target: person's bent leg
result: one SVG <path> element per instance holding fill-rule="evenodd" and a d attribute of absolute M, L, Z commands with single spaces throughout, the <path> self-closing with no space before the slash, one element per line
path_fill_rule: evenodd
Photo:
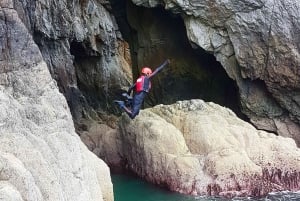
<path fill-rule="evenodd" d="M 117 103 L 120 108 L 121 109 L 127 113 L 130 118 L 132 118 L 131 115 L 132 117 L 132 113 L 130 109 L 126 107 L 124 101 L 115 100 L 114 103 L 115 101 L 116 105 Z"/>
<path fill-rule="evenodd" d="M 125 105 L 122 109 L 126 112 L 131 119 L 135 118 L 133 117 L 132 116 L 132 112 L 129 108 L 128 109 Z"/>
<path fill-rule="evenodd" d="M 140 93 L 134 96 L 133 100 L 133 104 L 131 114 L 130 118 L 131 117 L 133 119 L 138 115 L 143 102 L 144 98 L 146 94 L 146 92 L 140 92 Z"/>

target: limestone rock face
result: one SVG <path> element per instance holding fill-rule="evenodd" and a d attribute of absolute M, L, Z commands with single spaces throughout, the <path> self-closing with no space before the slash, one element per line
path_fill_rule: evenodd
<path fill-rule="evenodd" d="M 37 46 L 34 42 L 30 33 L 24 24 L 28 21 L 14 9 L 15 4 L 10 0 L 0 1 L 0 47 L 2 51 L 0 55 L 0 179 L 0 197 L 5 200 L 48 201 L 60 200 L 71 201 L 99 201 L 104 200 L 109 201 L 113 200 L 112 186 L 108 166 L 88 150 L 75 132 L 73 121 L 66 100 L 58 90 L 56 83 L 51 77 L 46 64 Z"/>
<path fill-rule="evenodd" d="M 192 100 L 190 101 L 180 101 L 172 105 L 160 105 L 142 111 L 138 117 L 132 121 L 125 114 L 120 121 L 120 138 L 122 142 L 121 152 L 123 160 L 127 161 L 128 167 L 142 177 L 154 183 L 168 186 L 171 190 L 191 194 L 201 194 L 231 196 L 240 195 L 260 196 L 272 191 L 289 190 L 295 191 L 300 189 L 300 150 L 296 145 L 294 140 L 258 130 L 248 123 L 241 120 L 230 110 L 213 103 L 206 103 L 201 100 Z"/>
<path fill-rule="evenodd" d="M 91 125 L 88 126 L 88 130 L 81 133 L 80 136 L 81 139 L 88 148 L 91 151 L 100 158 L 104 160 L 110 167 L 114 171 L 123 171 L 122 153 L 121 146 L 122 143 L 116 124 L 111 127 L 105 124 L 96 122 L 90 122 Z M 117 122 L 114 119 L 113 122 Z"/>
<path fill-rule="evenodd" d="M 212 1 L 208 0 L 204 1 L 158 0 L 131 0 L 137 5 L 149 7 L 162 6 L 167 10 L 171 11 L 180 15 L 184 20 L 187 33 L 189 39 L 192 44 L 202 48 L 209 52 L 213 53 L 217 59 L 222 65 L 230 77 L 235 80 L 239 88 L 240 98 L 244 112 L 257 127 L 263 129 L 278 133 L 280 135 L 293 137 L 300 145 L 300 111 L 299 92 L 300 76 L 299 72 L 300 60 L 300 34 L 300 15 L 299 11 L 300 5 L 300 1 L 286 0 L 273 1 L 268 0 L 234 1 Z"/>
<path fill-rule="evenodd" d="M 67 100 L 76 125 L 83 119 L 91 118 L 96 119 L 98 110 L 106 111 L 111 109 L 110 101 L 123 88 L 131 84 L 130 57 L 127 43 L 123 40 L 113 16 L 109 11 L 109 6 L 104 2 L 93 0 L 84 1 L 66 0 L 52 0 L 48 1 L 38 0 L 22 0 L 14 2 L 14 7 L 25 25 L 32 35 L 35 42 L 38 46 L 53 78 L 57 81 L 60 90 L 65 96 Z"/>

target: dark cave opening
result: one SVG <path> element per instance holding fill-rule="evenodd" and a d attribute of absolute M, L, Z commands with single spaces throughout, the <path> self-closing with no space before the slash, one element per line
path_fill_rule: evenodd
<path fill-rule="evenodd" d="M 103 65 L 103 55 L 93 49 L 88 41 L 77 41 L 73 40 L 75 41 L 70 42 L 70 54 L 74 56 L 73 63 L 76 70 L 77 86 L 81 94 L 80 99 L 80 105 L 84 106 L 82 107 L 81 112 L 83 117 L 90 116 L 96 117 L 98 115 L 107 112 L 115 114 L 119 114 L 119 113 L 112 101 L 120 94 L 124 91 L 119 88 L 119 85 L 113 85 L 113 79 L 109 80 L 110 75 L 105 73 L 106 69 Z"/>
<path fill-rule="evenodd" d="M 85 48 L 81 42 L 73 41 L 70 44 L 70 52 L 72 56 L 73 54 L 75 61 L 79 59 L 77 58 L 83 58 L 87 56 Z"/>
<path fill-rule="evenodd" d="M 153 88 L 146 100 L 146 107 L 158 104 L 171 104 L 179 100 L 198 99 L 202 99 L 207 102 L 211 101 L 231 109 L 242 119 L 247 119 L 242 113 L 240 108 L 238 88 L 234 80 L 229 77 L 220 63 L 216 60 L 215 56 L 207 52 L 199 47 L 195 49 L 188 40 L 184 23 L 180 16 L 169 13 L 162 8 L 149 8 L 139 7 L 127 1 L 111 0 L 113 11 L 123 36 L 130 45 L 133 68 L 133 74 L 136 79 L 140 68 L 144 65 L 152 66 L 157 66 L 167 58 L 171 59 L 170 67 L 165 68 L 153 81 Z"/>
<path fill-rule="evenodd" d="M 97 84 L 98 80 L 97 73 L 94 73 L 98 71 L 97 66 L 101 57 L 98 53 L 90 48 L 88 42 L 82 42 L 72 41 L 70 44 L 70 52 L 74 57 L 74 62 L 73 64 L 76 70 L 77 84 L 78 87 L 85 98 L 84 98 L 87 103 L 82 103 L 82 105 L 85 105 L 85 108 L 89 108 L 86 106 L 89 105 L 93 108 L 100 108 L 103 103 L 100 101 L 104 94 L 102 94 L 103 90 L 99 89 Z"/>
<path fill-rule="evenodd" d="M 85 59 L 86 58 L 101 57 L 100 53 L 94 50 L 93 49 L 90 44 L 90 42 L 86 41 L 79 42 L 77 41 L 71 41 L 70 44 L 70 53 L 74 56 L 75 62 L 81 60 Z"/>
<path fill-rule="evenodd" d="M 154 86 L 146 101 L 146 107 L 158 104 L 171 104 L 179 100 L 198 99 L 202 99 L 207 102 L 211 101 L 232 109 L 242 120 L 247 118 L 243 115 L 240 108 L 238 88 L 234 80 L 229 77 L 224 69 L 214 56 L 199 47 L 195 49 L 188 40 L 184 23 L 181 16 L 170 13 L 161 8 L 150 8 L 138 7 L 129 1 L 111 0 L 113 11 L 120 29 L 124 38 L 130 45 L 134 77 L 137 78 L 139 70 L 145 65 L 152 66 L 157 66 L 167 58 L 171 59 L 170 67 L 165 68 L 153 81 Z"/>

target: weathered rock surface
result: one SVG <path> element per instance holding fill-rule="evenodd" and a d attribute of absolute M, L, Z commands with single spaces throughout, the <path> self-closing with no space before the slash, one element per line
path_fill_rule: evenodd
<path fill-rule="evenodd" d="M 277 1 L 265 0 L 237 1 L 214 1 L 208 0 L 204 1 L 154 0 L 132 0 L 136 5 L 150 7 L 163 6 L 165 9 L 181 15 L 184 21 L 188 37 L 192 44 L 202 48 L 209 52 L 213 53 L 217 59 L 222 65 L 230 77 L 235 80 L 238 86 L 240 94 L 240 102 L 242 103 L 243 111 L 258 128 L 272 131 L 284 136 L 288 136 L 293 137 L 300 145 L 300 104 L 299 100 L 300 73 L 299 69 L 300 63 L 300 33 L 300 2 L 292 0 L 281 0 Z"/>
<path fill-rule="evenodd" d="M 144 66 L 148 66 L 154 69 L 167 58 L 171 59 L 171 64 L 164 68 L 158 75 L 153 78 L 153 85 L 150 93 L 145 101 L 146 105 L 166 104 L 170 104 L 180 100 L 185 100 L 201 98 L 201 99 L 218 103 L 239 111 L 238 104 L 238 95 L 234 81 L 229 78 L 219 62 L 217 62 L 214 56 L 202 50 L 197 50 L 193 49 L 188 40 L 183 19 L 178 16 L 173 15 L 159 7 L 154 9 L 139 7 L 129 1 L 125 6 L 127 15 L 117 18 L 118 23 L 122 25 L 122 20 L 127 19 L 132 31 L 124 34 L 124 38 L 128 38 L 132 52 L 133 70 L 134 76 L 138 78 L 140 70 Z M 118 7 L 115 12 L 121 13 L 122 9 Z M 121 2 L 117 0 L 113 0 L 119 3 Z M 126 29 L 120 26 L 122 30 Z"/>
<path fill-rule="evenodd" d="M 10 0 L 1 0 L 0 5 L 0 47 L 1 51 L 0 58 L 0 197 L 5 200 L 48 201 L 60 200 L 69 201 L 99 201 L 104 200 L 113 201 L 112 185 L 109 170 L 106 164 L 89 151 L 75 132 L 73 121 L 66 101 L 53 80 L 38 48 L 34 42 L 30 33 L 24 24 L 27 18 L 17 13 L 14 8 L 15 4 Z"/>
<path fill-rule="evenodd" d="M 123 40 L 113 16 L 109 11 L 109 5 L 106 1 L 87 0 L 89 1 L 61 0 L 39 1 L 33 0 L 22 0 L 20 1 L 14 1 L 14 7 L 25 25 L 32 35 L 42 54 L 43 58 L 47 64 L 52 76 L 57 82 L 60 90 L 65 96 L 67 100 L 76 125 L 80 123 L 82 119 L 98 119 L 98 111 L 112 111 L 113 109 L 109 103 L 122 88 L 131 84 L 130 56 L 127 43 Z"/>
<path fill-rule="evenodd" d="M 121 156 L 130 169 L 142 177 L 156 184 L 166 185 L 169 189 L 183 193 L 231 196 L 240 195 L 245 196 L 249 195 L 256 196 L 264 195 L 271 191 L 288 190 L 296 191 L 300 189 L 300 150 L 296 145 L 294 140 L 258 130 L 248 123 L 241 120 L 230 110 L 213 103 L 206 103 L 201 100 L 179 101 L 172 105 L 158 105 L 151 109 L 143 110 L 137 118 L 132 121 L 125 114 L 120 121 L 120 135 L 117 139 L 121 139 Z"/>
<path fill-rule="evenodd" d="M 81 139 L 88 148 L 91 151 L 100 158 L 104 160 L 110 167 L 114 171 L 122 171 L 124 170 L 122 158 L 122 149 L 121 151 L 122 143 L 118 130 L 117 125 L 112 125 L 110 126 L 106 124 L 102 123 L 89 121 L 90 125 L 86 131 L 81 132 L 80 137 Z M 115 122 L 118 120 L 111 120 L 111 122 Z"/>

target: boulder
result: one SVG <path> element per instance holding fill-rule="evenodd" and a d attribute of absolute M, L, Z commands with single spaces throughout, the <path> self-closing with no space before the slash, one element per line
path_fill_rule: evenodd
<path fill-rule="evenodd" d="M 196 100 L 180 101 L 172 105 L 158 105 L 153 108 L 143 110 L 136 119 L 130 120 L 125 114 L 120 121 L 120 139 L 122 139 L 121 151 L 123 160 L 127 162 L 127 167 L 141 177 L 156 184 L 166 186 L 171 190 L 183 193 L 197 195 L 248 196 L 260 196 L 265 195 L 269 192 L 287 190 L 296 191 L 300 189 L 300 150 L 293 139 L 279 136 L 255 128 L 250 124 L 240 119 L 229 109 L 213 103 Z"/>

